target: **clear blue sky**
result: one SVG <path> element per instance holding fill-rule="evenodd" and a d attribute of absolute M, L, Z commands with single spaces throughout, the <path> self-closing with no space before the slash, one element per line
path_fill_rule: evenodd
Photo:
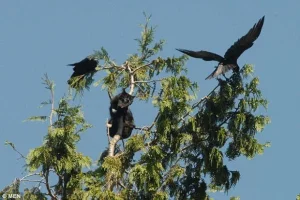
<path fill-rule="evenodd" d="M 49 108 L 37 109 L 39 103 L 49 98 L 48 92 L 41 83 L 41 78 L 45 72 L 55 81 L 57 101 L 67 90 L 66 82 L 73 70 L 65 64 L 78 61 L 104 46 L 110 54 L 118 63 L 122 63 L 130 54 L 136 52 L 137 46 L 134 39 L 140 36 L 139 24 L 144 22 L 143 11 L 152 15 L 151 23 L 158 26 L 156 38 L 167 40 L 162 56 L 181 55 L 174 48 L 183 48 L 195 50 L 209 50 L 223 55 L 229 46 L 248 31 L 262 16 L 266 16 L 264 27 L 260 36 L 252 48 L 244 53 L 239 60 L 240 66 L 246 63 L 255 64 L 255 73 L 260 79 L 260 87 L 264 95 L 270 102 L 268 111 L 260 110 L 261 114 L 268 114 L 273 122 L 258 136 L 261 142 L 271 141 L 272 145 L 264 154 L 251 160 L 240 158 L 230 163 L 230 168 L 241 171 L 241 178 L 237 186 L 227 194 L 211 195 L 217 199 L 227 199 L 233 195 L 241 196 L 242 200 L 265 199 L 279 200 L 288 199 L 295 199 L 297 193 L 300 193 L 299 183 L 300 177 L 299 142 L 299 103 L 300 92 L 297 85 L 299 79 L 300 67 L 298 62 L 300 41 L 300 2 L 295 0 L 281 1 L 263 1 L 258 0 L 246 1 L 178 1 L 101 1 L 97 0 L 85 1 L 72 0 L 58 1 L 17 1 L 2 1 L 0 8 L 0 67 L 1 71 L 0 86 L 0 122 L 0 150 L 1 154 L 0 189 L 17 177 L 22 177 L 24 161 L 17 154 L 4 144 L 5 140 L 13 141 L 20 152 L 27 154 L 30 149 L 41 145 L 48 123 L 22 123 L 29 115 L 48 115 Z M 82 136 L 79 149 L 95 161 L 108 144 L 105 132 L 105 121 L 108 116 L 108 95 L 98 87 L 92 87 L 81 101 L 86 119 L 95 126 Z M 205 77 L 211 72 L 215 64 L 191 58 L 187 63 L 191 79 L 199 82 L 200 88 L 199 98 L 205 95 L 217 84 L 215 80 L 204 81 Z M 138 126 L 149 124 L 154 113 L 149 104 L 145 109 L 150 113 L 146 117 L 142 102 L 136 101 L 132 107 Z"/>

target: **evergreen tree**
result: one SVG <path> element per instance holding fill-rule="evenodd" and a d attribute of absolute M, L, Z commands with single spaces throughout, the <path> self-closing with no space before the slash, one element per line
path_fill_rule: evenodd
<path fill-rule="evenodd" d="M 271 121 L 267 116 L 256 114 L 259 107 L 267 108 L 267 102 L 258 88 L 259 79 L 253 76 L 253 69 L 251 65 L 246 65 L 238 72 L 234 72 L 230 78 L 219 78 L 216 86 L 203 98 L 197 98 L 198 84 L 188 77 L 188 69 L 194 66 L 185 66 L 186 56 L 164 58 L 157 55 L 163 48 L 164 40 L 154 41 L 155 28 L 149 25 L 150 18 L 146 17 L 147 21 L 142 27 L 141 39 L 136 39 L 139 47 L 137 53 L 130 55 L 128 59 L 120 65 L 114 62 L 104 48 L 91 55 L 98 60 L 97 73 L 107 73 L 103 79 L 95 82 L 95 86 L 100 85 L 111 94 L 119 88 L 130 88 L 129 93 L 136 96 L 138 100 L 147 102 L 151 99 L 153 105 L 159 111 L 147 127 L 140 127 L 136 123 L 136 132 L 126 141 L 124 149 L 118 147 L 114 150 L 115 156 L 107 156 L 107 149 L 102 154 L 98 163 L 98 167 L 87 172 L 82 172 L 85 168 L 90 166 L 92 162 L 90 158 L 77 151 L 76 145 L 80 138 L 80 134 L 92 126 L 85 121 L 80 106 L 70 106 L 70 97 L 63 97 L 55 109 L 54 88 L 54 83 L 45 75 L 44 82 L 51 95 L 51 99 L 41 105 L 51 104 L 50 115 L 30 117 L 29 120 L 48 120 L 49 124 L 44 142 L 41 146 L 34 149 L 26 156 L 28 175 L 24 178 L 18 179 L 1 193 L 11 193 L 12 189 L 19 191 L 19 186 L 23 180 L 37 182 L 37 186 L 25 190 L 23 199 L 44 199 L 49 196 L 53 199 L 99 199 L 104 200 L 139 199 L 143 200 L 152 199 L 160 200 L 173 198 L 178 199 L 190 199 L 205 200 L 209 199 L 209 191 L 228 191 L 239 182 L 240 175 L 239 171 L 229 169 L 224 162 L 225 159 L 233 160 L 241 156 L 252 158 L 258 154 L 262 154 L 269 143 L 262 144 L 254 137 Z M 94 72 L 88 76 L 84 76 L 76 85 L 75 90 L 81 93 L 93 83 Z M 114 147 L 120 138 L 115 136 L 108 145 Z M 39 178 L 31 180 L 32 175 Z M 16 150 L 12 143 L 8 143 Z M 239 199 L 238 196 L 230 199 Z M 140 103 L 136 99 L 134 103 Z"/>

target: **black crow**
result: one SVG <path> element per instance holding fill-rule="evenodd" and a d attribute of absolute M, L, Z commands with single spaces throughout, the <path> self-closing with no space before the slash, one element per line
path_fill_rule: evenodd
<path fill-rule="evenodd" d="M 239 67 L 237 63 L 237 60 L 243 52 L 251 47 L 256 39 L 258 38 L 261 32 L 264 22 L 265 15 L 248 31 L 248 33 L 239 39 L 228 49 L 223 57 L 217 54 L 211 52 L 205 51 L 193 51 L 182 49 L 175 49 L 190 56 L 196 58 L 200 58 L 206 61 L 218 61 L 219 63 L 215 70 L 205 79 L 209 79 L 214 78 L 221 74 L 223 74 L 229 70 L 230 69 L 234 70 L 235 71 L 239 71 Z"/>
<path fill-rule="evenodd" d="M 71 84 L 72 81 L 71 80 L 72 78 L 80 76 L 82 76 L 82 77 L 88 73 L 94 72 L 95 71 L 98 64 L 98 61 L 96 60 L 92 57 L 86 57 L 86 58 L 76 63 L 66 65 L 69 66 L 74 66 L 73 69 L 74 72 L 73 73 L 71 76 L 70 81 L 69 79 L 68 84 Z M 81 79 L 80 77 L 78 78 Z"/>

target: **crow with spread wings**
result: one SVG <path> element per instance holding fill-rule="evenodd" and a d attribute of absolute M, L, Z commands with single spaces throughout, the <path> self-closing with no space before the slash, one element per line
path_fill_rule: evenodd
<path fill-rule="evenodd" d="M 211 52 L 205 51 L 193 51 L 182 49 L 175 49 L 192 57 L 196 58 L 200 58 L 206 61 L 218 61 L 219 63 L 215 70 L 205 79 L 209 79 L 217 77 L 218 75 L 226 73 L 227 71 L 231 69 L 235 71 L 239 71 L 239 67 L 237 63 L 237 60 L 243 52 L 253 46 L 254 42 L 259 36 L 261 32 L 264 22 L 264 15 L 248 32 L 248 33 L 239 39 L 228 49 L 223 57 L 217 54 Z"/>

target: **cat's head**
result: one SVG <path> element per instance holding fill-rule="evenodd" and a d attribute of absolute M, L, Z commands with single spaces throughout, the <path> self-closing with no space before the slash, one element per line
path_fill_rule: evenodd
<path fill-rule="evenodd" d="M 135 97 L 136 96 L 133 96 L 126 92 L 124 88 L 123 90 L 124 91 L 120 94 L 118 103 L 118 107 L 122 108 L 127 107 L 132 104 Z"/>

